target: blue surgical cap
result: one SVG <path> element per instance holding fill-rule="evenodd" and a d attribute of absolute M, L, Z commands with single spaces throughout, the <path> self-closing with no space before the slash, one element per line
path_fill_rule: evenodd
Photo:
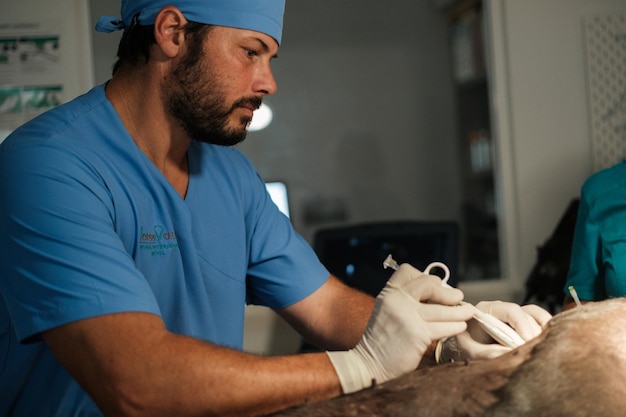
<path fill-rule="evenodd" d="M 264 33 L 273 37 L 280 45 L 282 33 L 282 26 L 285 4 L 285 0 L 122 0 L 121 10 L 122 20 L 115 17 L 107 16 L 100 17 L 95 29 L 102 32 L 111 32 L 130 27 L 134 16 L 138 14 L 138 23 L 142 25 L 154 24 L 156 16 L 163 7 L 170 5 L 177 7 L 185 16 L 188 20 L 200 23 L 231 27 L 252 30 Z"/>

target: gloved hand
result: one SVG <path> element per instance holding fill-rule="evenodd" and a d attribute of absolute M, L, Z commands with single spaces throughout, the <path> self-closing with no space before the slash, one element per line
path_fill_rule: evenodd
<path fill-rule="evenodd" d="M 392 276 L 376 299 L 374 308 L 366 329 L 356 348 L 346 351 L 327 352 L 330 359 L 338 375 L 344 395 L 371 386 L 374 382 L 381 383 L 416 369 L 431 342 L 463 332 L 466 328 L 466 321 L 472 317 L 474 307 L 458 305 L 463 297 L 463 293 L 457 289 L 442 287 L 440 277 L 425 274 L 408 264 L 402 264 Z"/>
<path fill-rule="evenodd" d="M 529 305 L 521 306 L 514 303 L 498 301 L 482 301 L 477 304 L 476 308 L 492 315 L 511 326 L 525 341 L 531 340 L 542 332 L 543 328 L 552 317 L 550 313 L 536 305 Z M 447 362 L 451 360 L 480 359 L 487 359 L 497 357 L 513 349 L 497 343 L 485 332 L 475 320 L 471 320 L 466 331 L 444 342 L 442 346 L 442 362 Z"/>

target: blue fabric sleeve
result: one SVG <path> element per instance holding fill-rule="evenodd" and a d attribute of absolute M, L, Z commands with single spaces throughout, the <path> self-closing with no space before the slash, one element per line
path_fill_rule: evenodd
<path fill-rule="evenodd" d="M 44 330 L 73 321 L 102 314 L 133 310 L 159 314 L 159 309 L 148 286 L 114 232 L 114 208 L 95 167 L 87 165 L 80 156 L 44 142 L 34 146 L 23 146 L 9 153 L 10 144 L 5 144 L 0 160 L 1 184 L 0 246 L 10 248 L 0 265 L 4 275 L 0 289 L 4 293 L 20 340 L 24 340 Z"/>
<path fill-rule="evenodd" d="M 254 232 L 251 240 L 250 251 L 250 264 L 248 268 L 248 303 L 253 304 L 265 305 L 272 308 L 284 308 L 308 296 L 320 287 L 328 278 L 330 274 L 321 263 L 311 247 L 300 234 L 294 230 L 289 219 L 282 213 L 278 209 L 267 192 L 263 180 L 257 176 L 255 188 L 257 195 L 258 204 Z"/>
<path fill-rule="evenodd" d="M 598 294 L 598 286 L 599 266 L 601 262 L 601 243 L 598 224 L 594 222 L 590 215 L 589 203 L 583 188 L 575 229 L 572 247 L 570 266 L 564 290 L 567 296 L 569 293 L 569 285 L 574 287 L 580 299 L 589 301 L 604 297 L 604 294 Z"/>

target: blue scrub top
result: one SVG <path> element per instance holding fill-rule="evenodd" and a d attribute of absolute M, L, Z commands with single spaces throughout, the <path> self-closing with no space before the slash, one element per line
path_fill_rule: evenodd
<path fill-rule="evenodd" d="M 113 313 L 135 311 L 156 314 L 163 319 L 168 330 L 224 346 L 242 348 L 245 302 L 281 308 L 299 301 L 318 289 L 330 276 L 311 249 L 272 202 L 262 180 L 246 158 L 237 149 L 192 142 L 188 153 L 190 180 L 186 197 L 182 199 L 162 174 L 136 146 L 105 95 L 103 84 L 69 103 L 48 112 L 17 130 L 0 147 L 0 267 L 3 273 L 0 286 L 0 355 L 9 358 L 0 364 L 0 415 L 99 415 L 96 408 L 39 339 L 40 332 L 80 319 Z"/>
<path fill-rule="evenodd" d="M 573 285 L 580 299 L 590 301 L 597 301 L 609 298 L 626 296 L 626 163 L 621 163 L 594 174 L 585 181 L 581 191 L 581 198 L 572 248 L 570 267 L 564 291 L 569 295 L 568 287 Z"/>

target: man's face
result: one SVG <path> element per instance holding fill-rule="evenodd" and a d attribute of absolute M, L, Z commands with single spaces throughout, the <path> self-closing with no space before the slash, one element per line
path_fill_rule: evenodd
<path fill-rule="evenodd" d="M 260 59 L 258 53 L 249 50 L 247 44 L 251 49 L 266 43 L 252 40 L 242 34 L 253 34 L 253 38 L 264 36 L 251 31 L 214 27 L 208 33 L 206 37 L 194 36 L 187 39 L 188 46 L 175 69 L 166 80 L 165 88 L 166 102 L 170 111 L 191 138 L 199 141 L 226 146 L 233 146 L 245 139 L 248 125 L 252 119 L 252 112 L 261 105 L 262 96 L 275 92 L 275 84 L 269 68 L 269 58 Z M 259 84 L 259 74 L 267 74 L 271 77 L 270 88 L 253 87 Z M 267 69 L 259 69 L 266 60 Z"/>

